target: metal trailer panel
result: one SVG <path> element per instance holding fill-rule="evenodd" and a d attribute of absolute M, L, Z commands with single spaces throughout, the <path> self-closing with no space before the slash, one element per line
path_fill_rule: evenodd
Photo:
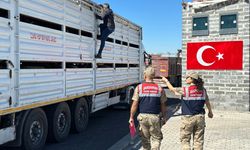
<path fill-rule="evenodd" d="M 116 21 L 115 24 L 115 34 L 114 32 L 116 39 L 121 40 L 123 39 L 123 28 L 122 30 L 123 25 L 120 23 Z"/>
<path fill-rule="evenodd" d="M 119 44 L 115 44 L 114 47 L 114 61 L 117 63 L 127 63 L 128 61 L 128 53 L 127 48 Z"/>
<path fill-rule="evenodd" d="M 130 42 L 129 35 L 129 26 L 127 25 L 121 25 L 123 26 L 122 31 L 122 36 L 124 41 Z"/>
<path fill-rule="evenodd" d="M 37 60 L 56 61 L 62 61 L 63 59 L 63 32 L 47 28 L 34 25 L 26 23 L 20 22 L 20 26 L 19 27 L 20 31 L 19 40 L 20 59 L 23 60 Z"/>
<path fill-rule="evenodd" d="M 135 67 L 133 68 L 129 68 L 128 71 L 128 83 L 130 84 L 139 83 L 140 81 L 140 68 L 139 67 Z"/>
<path fill-rule="evenodd" d="M 152 58 L 152 66 L 154 67 L 155 71 L 155 76 L 158 77 L 162 76 L 167 77 L 169 76 L 169 58 L 155 55 L 153 55 Z"/>
<path fill-rule="evenodd" d="M 10 106 L 9 103 L 9 99 L 11 94 L 10 91 L 11 91 L 10 87 L 10 83 L 9 70 L 5 69 L 0 69 L 0 109 L 8 108 Z"/>
<path fill-rule="evenodd" d="M 64 56 L 66 57 L 65 60 L 77 61 L 81 61 L 81 53 L 82 55 L 81 48 L 81 39 L 80 35 L 77 35 L 69 33 L 65 33 L 64 51 Z"/>
<path fill-rule="evenodd" d="M 96 90 L 104 88 L 108 88 L 114 86 L 114 76 L 115 78 L 114 74 L 115 74 L 114 68 L 97 68 L 96 73 Z"/>
<path fill-rule="evenodd" d="M 6 142 L 14 140 L 16 137 L 16 128 L 15 126 L 11 126 L 11 127 L 1 129 L 0 132 L 1 133 L 0 136 L 0 145 L 6 143 Z"/>
<path fill-rule="evenodd" d="M 107 107 L 108 106 L 109 92 L 105 92 L 107 93 L 103 93 L 101 94 L 95 95 L 94 100 L 94 102 L 92 106 L 92 111 L 94 112 Z"/>
<path fill-rule="evenodd" d="M 57 99 L 62 98 L 65 96 L 63 94 L 65 89 L 64 85 L 64 81 L 63 74 L 64 70 L 62 69 L 24 69 L 20 70 L 20 77 L 19 98 L 19 105 L 17 106 L 21 106 L 34 103 L 36 102 L 40 102 L 47 101 L 51 99 Z"/>
<path fill-rule="evenodd" d="M 10 10 L 11 0 L 1 0 L 0 2 L 0 6 L 1 8 L 5 8 L 9 10 Z"/>
<path fill-rule="evenodd" d="M 80 47 L 81 51 L 81 62 L 82 60 L 85 61 L 93 61 L 94 53 L 95 42 L 93 38 L 92 38 L 81 36 L 81 43 Z"/>
<path fill-rule="evenodd" d="M 80 94 L 89 91 L 93 91 L 94 89 L 94 81 L 93 76 L 94 70 L 92 69 L 67 69 L 66 72 L 66 96 L 70 96 Z"/>
<path fill-rule="evenodd" d="M 64 9 L 65 15 L 64 13 L 65 21 L 65 25 L 71 27 L 75 28 L 80 29 L 81 23 L 81 15 L 82 13 L 79 6 L 78 6 L 74 3 L 70 1 L 65 1 L 65 5 Z"/>
<path fill-rule="evenodd" d="M 38 18 L 47 18 L 45 19 L 51 22 L 55 22 L 61 24 L 63 24 L 64 20 L 64 1 L 60 0 L 23 0 L 19 0 L 19 10 L 21 14 L 26 14 L 24 15 L 32 16 Z"/>
<path fill-rule="evenodd" d="M 120 94 L 119 96 L 113 97 L 108 99 L 108 106 L 119 103 L 120 101 Z"/>
<path fill-rule="evenodd" d="M 102 59 L 97 59 L 97 62 L 114 62 L 114 57 L 116 57 L 114 54 L 114 44 L 110 42 L 106 41 L 105 44 L 105 46 L 102 52 Z M 97 47 L 96 52 L 97 54 L 100 46 L 101 41 L 99 39 L 97 42 Z"/>
<path fill-rule="evenodd" d="M 6 60 L 10 59 L 10 55 L 11 43 L 11 30 L 9 26 L 8 27 L 8 23 L 11 21 L 9 19 L 5 18 L 0 18 L 0 60 L 3 59 L 1 60 Z"/>
<path fill-rule="evenodd" d="M 91 9 L 86 7 L 82 7 L 81 18 L 82 24 L 81 22 L 81 27 L 82 29 L 90 32 L 94 32 L 95 30 L 94 23 L 95 25 L 95 18 L 94 13 Z"/>
<path fill-rule="evenodd" d="M 140 49 L 131 47 L 129 47 L 128 50 L 128 59 L 129 63 L 132 63 L 139 64 L 140 58 L 139 60 L 140 56 Z"/>
<path fill-rule="evenodd" d="M 114 80 L 115 78 L 115 85 L 124 85 L 128 83 L 128 68 L 116 68 L 115 73 Z"/>
<path fill-rule="evenodd" d="M 86 95 L 93 95 L 101 92 L 105 92 L 126 86 L 126 85 L 138 83 L 141 78 L 141 72 L 143 65 L 141 43 L 138 44 L 140 48 L 132 48 L 129 46 L 115 44 L 115 38 L 129 43 L 137 44 L 123 37 L 119 37 L 116 33 L 119 28 L 109 36 L 114 39 L 114 42 L 107 42 L 103 52 L 103 59 L 93 59 L 95 47 L 95 38 L 75 35 L 65 32 L 65 28 L 61 31 L 27 23 L 16 20 L 17 26 L 12 31 L 12 37 L 14 32 L 17 34 L 16 39 L 11 41 L 9 45 L 11 50 L 11 60 L 18 63 L 13 62 L 16 67 L 12 70 L 14 75 L 10 82 L 14 84 L 10 86 L 4 84 L 5 88 L 0 89 L 12 89 L 10 93 L 13 93 L 13 108 L 0 108 L 0 114 L 6 114 L 55 103 L 67 100 L 74 97 Z M 12 18 L 19 13 L 61 25 L 64 27 L 64 25 L 78 29 L 79 16 L 70 16 L 70 13 L 74 13 L 79 12 L 78 8 L 73 9 L 74 3 L 57 0 L 48 1 L 42 0 L 27 0 L 17 1 L 18 6 L 14 5 L 14 0 L 9 1 L 1 0 L 1 4 L 7 2 L 6 6 L 10 7 Z M 19 59 L 30 61 L 58 61 L 62 62 L 64 67 L 61 69 L 23 69 L 19 70 Z M 87 31 L 94 35 L 95 23 L 94 12 L 87 7 L 81 7 L 81 25 L 79 29 Z M 140 38 L 136 41 L 141 41 L 140 27 L 137 26 L 125 19 L 125 22 L 120 22 L 120 35 L 134 30 L 134 34 Z M 92 63 L 94 67 L 89 70 L 87 69 L 77 70 L 65 69 L 65 62 L 83 62 Z M 111 63 L 115 66 L 115 63 L 134 64 L 138 64 L 140 67 L 130 68 L 117 68 L 117 71 L 113 68 L 96 68 L 95 64 L 100 62 L 105 63 Z M 0 31 L 9 28 L 6 23 L 8 23 L 8 19 L 0 17 Z M 4 31 L 6 33 L 0 36 L 0 40 L 5 39 L 7 33 L 11 32 Z M 98 50 L 100 42 L 98 39 L 96 51 Z M 11 8 L 7 3 L 11 2 Z M 3 59 L 2 55 L 0 55 L 0 59 Z M 0 5 L 1 8 L 6 5 Z M 5 75 L 9 72 L 6 70 Z M 92 79 L 90 74 L 93 74 Z M 93 82 L 92 87 L 90 82 Z M 116 19 L 120 17 L 115 16 Z M 15 53 L 12 51 L 15 49 Z"/>
<path fill-rule="evenodd" d="M 139 44 L 141 39 L 140 38 L 140 32 L 135 30 L 136 29 L 132 29 L 130 28 L 128 32 L 129 32 L 129 37 L 128 37 L 130 42 L 134 44 Z"/>

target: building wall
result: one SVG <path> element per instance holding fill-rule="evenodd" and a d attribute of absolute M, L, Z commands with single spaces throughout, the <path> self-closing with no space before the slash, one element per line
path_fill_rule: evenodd
<path fill-rule="evenodd" d="M 232 4 L 223 6 L 224 5 L 215 5 L 207 7 L 209 9 L 205 9 L 199 12 L 195 12 L 193 8 L 187 4 L 185 10 L 183 7 L 182 26 L 182 74 L 184 75 L 188 73 L 193 71 L 197 72 L 202 75 L 205 83 L 205 87 L 207 90 L 213 107 L 217 109 L 248 111 L 250 110 L 249 83 L 250 75 L 249 71 L 250 53 L 249 55 L 250 47 L 249 41 L 250 37 L 250 33 L 249 5 L 249 1 L 245 0 L 240 0 L 236 3 Z M 208 42 L 221 41 L 231 41 L 233 40 L 239 40 L 243 41 L 243 70 L 186 70 L 187 54 L 187 42 Z M 234 12 L 238 13 L 238 34 L 234 34 L 222 35 L 219 34 L 220 22 L 220 14 L 227 13 L 229 12 Z M 192 16 L 201 14 L 207 14 L 209 18 L 209 36 L 192 36 Z M 182 79 L 183 86 L 185 82 L 184 76 Z"/>

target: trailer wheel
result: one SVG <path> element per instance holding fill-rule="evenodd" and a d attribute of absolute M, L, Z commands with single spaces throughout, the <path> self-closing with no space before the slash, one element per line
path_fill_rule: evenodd
<path fill-rule="evenodd" d="M 72 116 L 73 118 L 72 124 L 73 130 L 77 132 L 78 133 L 79 133 L 83 132 L 86 128 L 88 124 L 89 116 L 89 111 L 87 102 L 85 98 L 82 98 L 78 100 L 73 104 Z"/>
<path fill-rule="evenodd" d="M 27 118 L 24 125 L 23 136 L 22 134 L 23 141 L 23 145 L 22 145 L 25 150 L 42 150 L 46 141 L 48 130 L 48 124 L 45 112 L 40 108 L 38 108 L 33 110 L 32 110 L 27 117 Z"/>
<path fill-rule="evenodd" d="M 59 104 L 58 104 L 55 109 L 51 108 L 49 112 L 49 140 L 51 141 L 60 142 L 64 141 L 67 137 L 69 133 L 71 126 L 71 116 L 70 109 L 67 103 L 63 102 Z"/>

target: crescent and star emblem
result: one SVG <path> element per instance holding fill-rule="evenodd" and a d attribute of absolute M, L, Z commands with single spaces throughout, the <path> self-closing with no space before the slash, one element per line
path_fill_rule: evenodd
<path fill-rule="evenodd" d="M 210 66 L 214 64 L 216 62 L 214 61 L 210 63 L 205 62 L 202 57 L 203 52 L 206 50 L 211 49 L 215 51 L 216 51 L 214 47 L 208 45 L 204 45 L 206 46 L 203 46 L 200 48 L 199 49 L 197 52 L 196 56 L 197 60 L 201 65 L 206 66 Z M 218 60 L 224 59 L 223 56 L 225 54 L 221 54 L 220 52 L 215 56 L 219 59 Z"/>

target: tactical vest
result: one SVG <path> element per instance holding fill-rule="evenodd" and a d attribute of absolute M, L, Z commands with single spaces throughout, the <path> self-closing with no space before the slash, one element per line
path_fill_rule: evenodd
<path fill-rule="evenodd" d="M 183 87 L 184 94 L 183 96 L 183 100 L 181 102 L 182 110 L 182 114 L 185 115 L 192 115 L 201 114 L 205 114 L 204 106 L 206 98 L 206 90 L 198 91 L 197 86 L 193 85 L 188 87 Z"/>
<path fill-rule="evenodd" d="M 139 96 L 139 113 L 157 114 L 161 113 L 160 112 L 160 104 L 161 104 L 160 100 L 162 89 L 160 86 L 154 83 L 150 83 L 144 82 L 146 83 L 143 83 L 138 86 Z"/>

